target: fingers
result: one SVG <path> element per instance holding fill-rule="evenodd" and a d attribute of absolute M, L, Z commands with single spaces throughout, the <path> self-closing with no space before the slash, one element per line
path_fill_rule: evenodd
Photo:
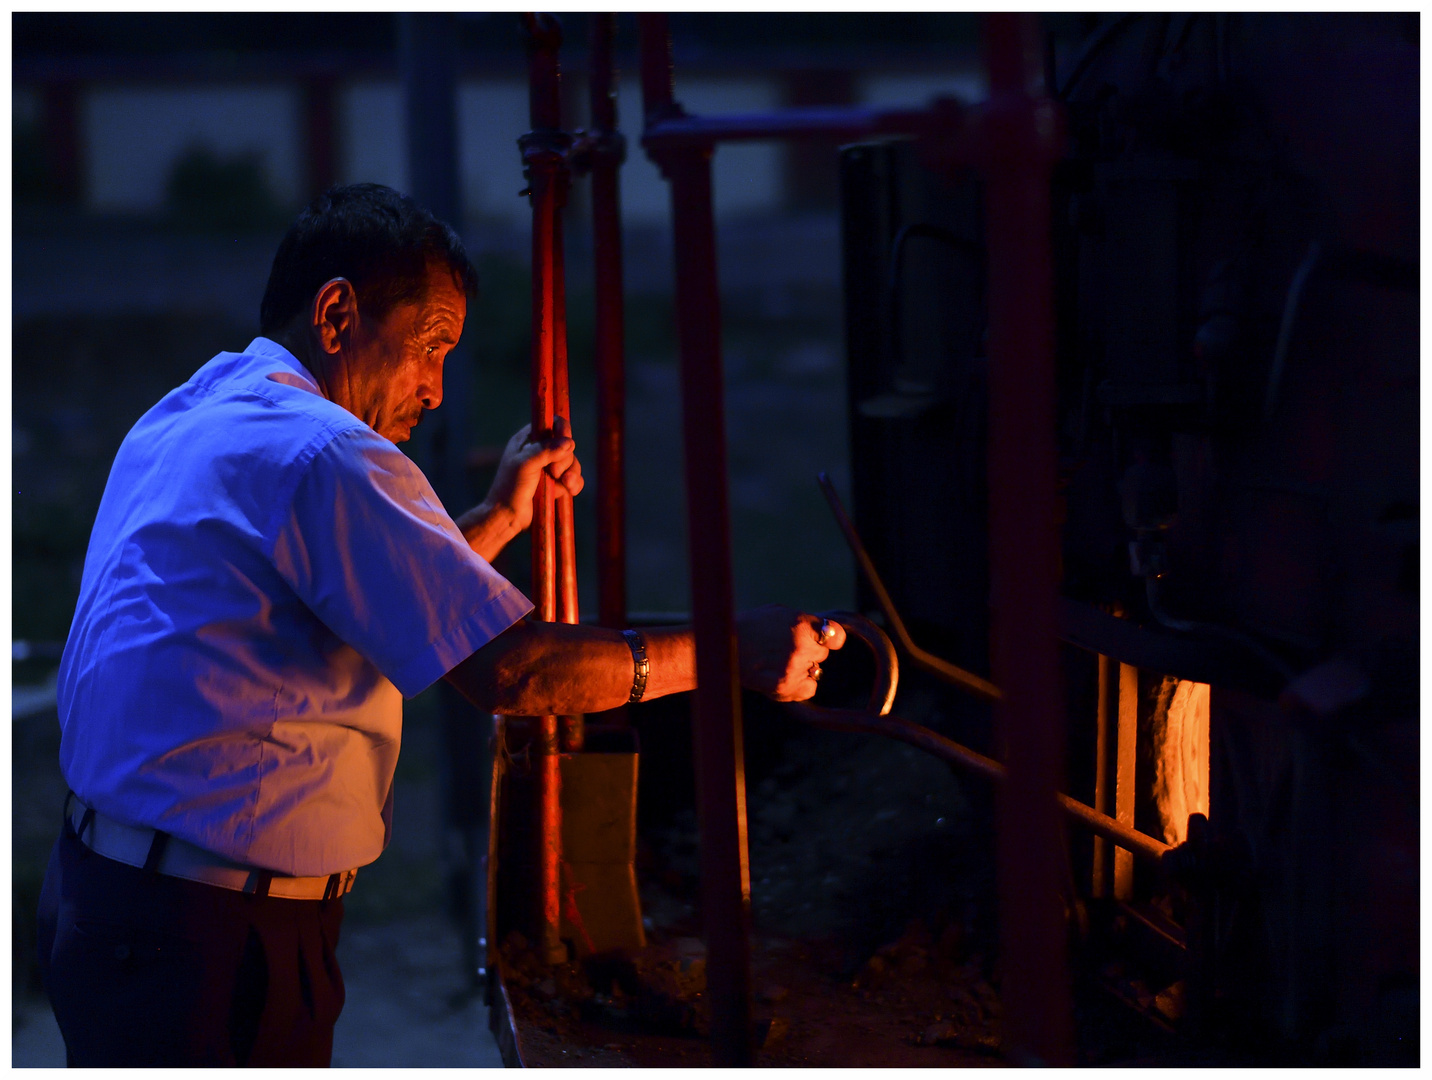
<path fill-rule="evenodd" d="M 575 441 L 571 436 L 570 424 L 565 417 L 557 416 L 554 420 L 552 436 L 543 442 L 544 447 L 556 455 L 550 460 L 554 462 L 560 462 L 563 457 L 573 455 L 575 451 Z M 558 476 L 558 472 L 553 472 L 554 479 Z"/>
<path fill-rule="evenodd" d="M 562 486 L 566 493 L 572 496 L 580 494 L 585 484 L 580 463 L 575 455 L 575 443 L 570 434 L 570 423 L 565 417 L 557 416 L 554 420 L 552 436 L 547 439 L 530 442 L 524 448 L 523 456 L 525 464 L 530 468 L 541 469 Z M 530 434 L 530 424 L 526 430 Z"/>
<path fill-rule="evenodd" d="M 800 617 L 806 631 L 797 631 L 795 647 L 790 657 L 785 675 L 773 695 L 776 700 L 797 702 L 811 699 L 817 691 L 823 672 L 823 664 L 831 652 L 844 646 L 848 636 L 841 624 L 809 615 Z"/>
<path fill-rule="evenodd" d="M 846 630 L 840 624 L 781 605 L 766 605 L 739 613 L 737 618 L 742 684 L 779 701 L 792 702 L 808 700 L 815 695 L 823 672 L 822 666 L 832 650 L 842 648 L 847 640 Z"/>
<path fill-rule="evenodd" d="M 545 450 L 559 451 L 576 447 L 571 435 L 570 425 L 566 417 L 556 416 L 554 420 L 551 436 L 545 439 L 534 439 L 532 435 L 532 424 L 525 424 L 509 441 L 509 445 L 520 447 L 528 457 L 535 456 Z"/>
<path fill-rule="evenodd" d="M 544 470 L 572 496 L 579 495 L 585 484 L 580 463 L 575 454 L 574 443 L 569 439 L 563 439 L 561 445 L 549 451 L 552 455 L 547 461 Z M 559 440 L 551 440 L 549 447 Z"/>
<path fill-rule="evenodd" d="M 804 667 L 788 671 L 785 677 L 768 693 L 774 700 L 782 702 L 797 702 L 809 700 L 816 694 L 823 671 L 820 662 L 811 661 L 806 663 Z"/>
<path fill-rule="evenodd" d="M 580 462 L 573 455 L 569 466 L 556 479 L 572 497 L 580 494 L 584 487 L 584 479 L 582 475 Z M 554 466 L 548 466 L 550 471 Z"/>
<path fill-rule="evenodd" d="M 846 642 L 847 636 L 845 629 L 838 623 L 815 616 L 806 616 L 805 619 L 817 646 L 821 648 L 820 659 L 824 660 L 829 651 L 840 650 Z"/>

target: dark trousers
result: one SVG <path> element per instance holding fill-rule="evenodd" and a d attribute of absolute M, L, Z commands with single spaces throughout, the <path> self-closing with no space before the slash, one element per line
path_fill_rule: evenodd
<path fill-rule="evenodd" d="M 42 975 L 72 1066 L 329 1066 L 334 1026 L 344 1004 L 344 987 L 335 954 L 343 913 L 342 900 L 298 900 L 256 896 L 145 871 L 98 855 L 82 845 L 67 821 L 53 849 L 39 903 L 39 958 Z"/>

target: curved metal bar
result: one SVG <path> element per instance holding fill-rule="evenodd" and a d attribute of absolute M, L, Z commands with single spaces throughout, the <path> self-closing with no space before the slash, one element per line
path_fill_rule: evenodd
<path fill-rule="evenodd" d="M 899 670 L 898 656 L 888 636 L 872 622 L 856 613 L 843 611 L 821 612 L 820 617 L 841 625 L 849 636 L 856 638 L 868 647 L 876 660 L 876 672 L 868 710 L 872 715 L 885 716 L 891 711 L 897 690 Z M 820 709 L 825 707 L 809 705 L 807 707 Z"/>
<path fill-rule="evenodd" d="M 870 733 L 900 740 L 991 780 L 1003 781 L 1007 775 L 1005 766 L 925 727 L 889 714 L 898 688 L 899 660 L 890 638 L 867 618 L 848 611 L 821 612 L 821 617 L 840 624 L 850 637 L 860 640 L 875 655 L 876 669 L 868 710 L 833 708 L 806 702 L 787 704 L 788 711 L 802 722 L 824 729 Z M 1058 791 L 1055 798 L 1066 814 L 1095 833 L 1150 861 L 1159 862 L 1170 847 Z"/>
<path fill-rule="evenodd" d="M 917 667 L 982 699 L 992 701 L 1001 699 L 1000 690 L 993 683 L 923 650 L 914 643 L 845 510 L 843 504 L 826 474 L 821 472 L 817 479 L 841 530 L 900 644 Z"/>

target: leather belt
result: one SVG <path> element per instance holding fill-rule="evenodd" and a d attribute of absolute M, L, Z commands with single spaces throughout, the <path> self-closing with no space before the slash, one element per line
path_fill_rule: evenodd
<path fill-rule="evenodd" d="M 66 815 L 77 836 L 89 849 L 102 856 L 136 867 L 153 869 L 162 874 L 232 890 L 289 899 L 321 900 L 340 897 L 352 889 L 357 868 L 326 876 L 302 877 L 284 875 L 243 865 L 207 851 L 177 837 L 157 833 L 153 828 L 129 826 L 85 806 L 72 794 L 68 801 Z M 157 837 L 161 837 L 157 861 L 150 865 Z"/>

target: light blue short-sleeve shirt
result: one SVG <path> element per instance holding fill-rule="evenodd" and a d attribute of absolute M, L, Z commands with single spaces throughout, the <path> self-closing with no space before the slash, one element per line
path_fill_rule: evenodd
<path fill-rule="evenodd" d="M 381 854 L 390 834 L 393 774 L 401 741 L 401 698 L 415 695 L 532 610 L 530 602 L 469 547 L 422 474 L 393 444 L 326 397 L 300 362 L 275 342 L 259 337 L 242 353 L 221 353 L 146 413 L 125 438 L 115 459 L 91 536 L 79 599 L 58 678 L 62 771 L 80 800 L 119 821 L 159 829 L 241 863 L 293 875 L 324 875 L 367 864 Z"/>

